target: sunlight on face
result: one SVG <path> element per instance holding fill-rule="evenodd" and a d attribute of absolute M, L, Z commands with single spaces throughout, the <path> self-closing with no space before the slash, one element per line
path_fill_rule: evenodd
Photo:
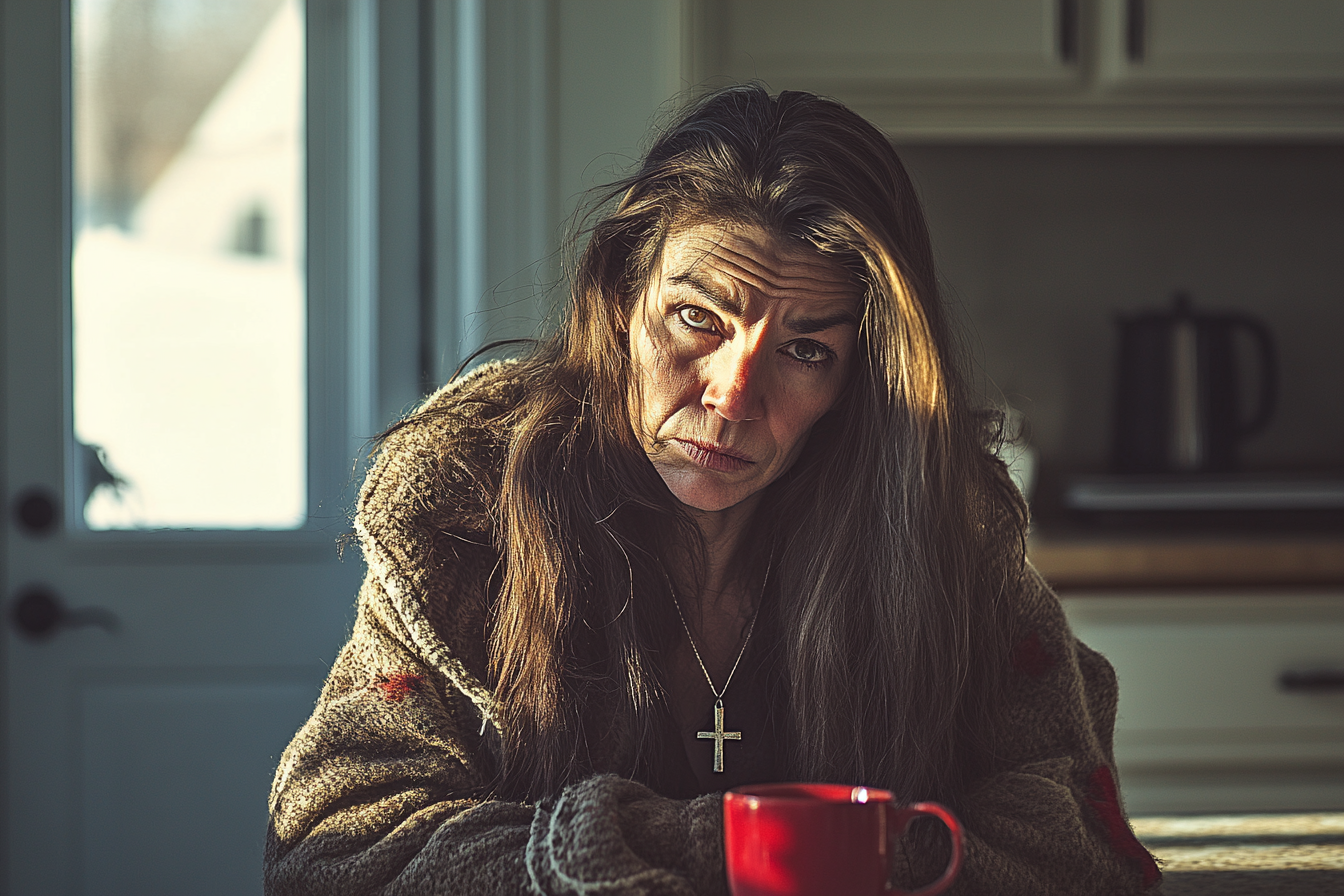
<path fill-rule="evenodd" d="M 631 407 L 632 427 L 656 469 L 679 502 L 701 511 L 720 511 L 755 495 L 785 472 L 797 458 L 814 423 L 836 403 L 846 384 L 856 348 L 860 289 L 844 269 L 803 244 L 782 240 L 760 227 L 704 225 L 677 231 L 665 242 L 660 266 L 632 310 L 629 347 L 634 365 Z"/>

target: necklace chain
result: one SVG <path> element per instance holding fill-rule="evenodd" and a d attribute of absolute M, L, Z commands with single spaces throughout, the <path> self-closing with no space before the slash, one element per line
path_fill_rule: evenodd
<path fill-rule="evenodd" d="M 716 700 L 721 701 L 728 688 L 749 644 L 764 598 L 764 593 L 771 567 L 767 565 L 766 573 L 762 583 L 762 589 L 757 608 L 753 613 L 745 638 L 722 689 L 716 689 L 711 676 L 702 658 L 673 588 L 671 594 L 675 608 L 696 659 Z"/>

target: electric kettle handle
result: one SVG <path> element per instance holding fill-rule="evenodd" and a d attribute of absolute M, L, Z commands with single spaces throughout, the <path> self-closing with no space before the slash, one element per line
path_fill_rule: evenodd
<path fill-rule="evenodd" d="M 1233 325 L 1247 330 L 1252 336 L 1258 349 L 1260 363 L 1259 394 L 1255 409 L 1246 422 L 1238 425 L 1237 438 L 1245 438 L 1263 429 L 1271 419 L 1276 408 L 1278 387 L 1278 359 L 1273 339 L 1267 327 L 1257 319 L 1236 315 L 1232 320 Z"/>

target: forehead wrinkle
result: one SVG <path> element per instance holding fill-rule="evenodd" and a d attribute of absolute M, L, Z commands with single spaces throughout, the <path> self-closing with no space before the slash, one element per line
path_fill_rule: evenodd
<path fill-rule="evenodd" d="M 756 261 L 753 257 L 736 251 L 720 243 L 697 237 L 697 241 L 708 244 L 700 258 L 698 266 L 709 269 L 743 283 L 764 293 L 805 292 L 818 298 L 835 297 L 854 298 L 854 285 L 834 275 L 836 269 L 824 260 L 780 259 L 775 252 L 764 252 L 774 264 L 768 267 Z M 805 274 L 787 274 L 775 269 L 782 265 L 815 269 L 820 276 Z"/>
<path fill-rule="evenodd" d="M 671 275 L 667 278 L 668 282 L 684 285 L 698 293 L 707 301 L 726 313 L 736 316 L 741 316 L 744 312 L 744 305 L 730 293 L 719 291 L 699 278 L 693 270 L 684 273 Z"/>
<path fill-rule="evenodd" d="M 859 319 L 855 309 L 856 297 L 846 293 L 844 301 L 827 301 L 820 307 L 810 307 L 805 310 L 797 309 L 790 312 L 783 321 L 784 328 L 797 335 L 804 335 L 823 332 L 842 326 L 858 327 Z M 745 305 L 731 293 L 718 289 L 717 284 L 707 283 L 698 276 L 695 270 L 666 276 L 667 282 L 683 285 L 699 294 L 708 302 L 727 314 L 740 317 L 745 313 Z"/>

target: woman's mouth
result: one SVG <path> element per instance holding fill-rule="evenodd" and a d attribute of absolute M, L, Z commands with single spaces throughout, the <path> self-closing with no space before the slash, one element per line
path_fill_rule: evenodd
<path fill-rule="evenodd" d="M 682 439 L 671 439 L 696 463 L 708 469 L 720 472 L 736 472 L 751 467 L 755 463 L 742 455 L 722 446 Z"/>

